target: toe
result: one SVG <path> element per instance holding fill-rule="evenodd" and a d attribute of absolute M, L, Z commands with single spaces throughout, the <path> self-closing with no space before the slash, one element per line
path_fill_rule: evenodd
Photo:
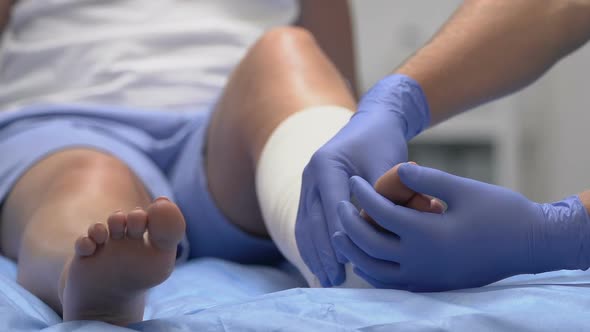
<path fill-rule="evenodd" d="M 92 240 L 98 245 L 103 244 L 106 242 L 108 235 L 108 231 L 106 225 L 102 223 L 96 223 L 92 225 L 91 225 L 88 230 L 88 237 Z"/>
<path fill-rule="evenodd" d="M 96 248 L 96 243 L 91 239 L 87 236 L 80 236 L 82 237 L 78 238 L 75 244 L 75 250 L 76 254 L 83 257 L 92 255 L 95 252 Z"/>
<path fill-rule="evenodd" d="M 127 237 L 133 239 L 142 239 L 146 229 L 147 219 L 147 214 L 142 208 L 137 208 L 128 213 L 127 217 L 127 221 L 126 228 Z"/>
<path fill-rule="evenodd" d="M 147 226 L 150 242 L 159 249 L 168 250 L 175 250 L 178 244 L 184 236 L 185 230 L 185 222 L 182 214 L 177 205 L 165 198 L 158 198 L 147 208 L 148 222 Z"/>
<path fill-rule="evenodd" d="M 121 239 L 125 237 L 126 216 L 123 212 L 117 211 L 110 216 L 107 221 L 108 226 L 109 230 L 108 230 L 110 235 L 112 239 Z"/>

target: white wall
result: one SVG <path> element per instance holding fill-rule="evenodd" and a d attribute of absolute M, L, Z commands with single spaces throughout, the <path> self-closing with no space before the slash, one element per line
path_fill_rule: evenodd
<path fill-rule="evenodd" d="M 547 79 L 549 87 L 547 95 L 548 99 L 545 120 L 538 129 L 534 137 L 539 150 L 536 161 L 537 164 L 543 164 L 543 174 L 535 174 L 540 176 L 545 175 L 544 184 L 545 182 L 548 197 L 554 199 L 590 188 L 590 106 L 590 46 L 586 45 L 556 66 Z"/>
<path fill-rule="evenodd" d="M 389 73 L 429 39 L 449 16 L 461 1 L 457 0 L 435 1 L 421 0 L 350 0 L 353 13 L 353 22 L 355 29 L 356 56 L 359 67 L 359 80 L 363 92 L 379 79 Z"/>
<path fill-rule="evenodd" d="M 541 201 L 555 200 L 590 187 L 590 155 L 588 151 L 590 113 L 588 109 L 590 102 L 590 47 L 586 47 L 561 62 L 541 79 L 526 89 L 500 103 L 495 103 L 489 107 L 494 110 L 494 105 L 509 105 L 511 116 L 506 116 L 505 121 L 515 122 L 505 125 L 517 128 L 521 140 L 513 143 L 518 146 L 517 160 L 518 170 L 517 185 L 512 186 L 534 200 Z M 362 90 L 366 90 L 379 79 L 392 71 L 433 35 L 462 1 L 456 0 L 440 1 L 418 0 L 350 0 L 352 4 L 359 79 Z M 473 111 L 480 114 L 485 111 Z"/>

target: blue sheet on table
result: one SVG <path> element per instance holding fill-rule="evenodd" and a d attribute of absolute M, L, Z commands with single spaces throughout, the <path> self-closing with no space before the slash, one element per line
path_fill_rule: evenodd
<path fill-rule="evenodd" d="M 15 283 L 16 265 L 0 256 L 0 331 L 171 331 L 251 331 L 280 330 L 305 331 L 313 330 L 332 331 L 359 329 L 363 331 L 387 331 L 396 330 L 411 331 L 450 330 L 454 331 L 543 330 L 551 331 L 560 330 L 566 331 L 590 329 L 590 273 L 562 271 L 532 276 L 517 276 L 483 288 L 441 293 L 411 293 L 393 290 L 317 289 L 301 288 L 301 280 L 279 268 L 241 265 L 214 259 L 195 260 L 177 268 L 169 280 L 150 292 L 145 315 L 146 321 L 124 328 L 97 322 L 64 322 L 42 302 Z"/>

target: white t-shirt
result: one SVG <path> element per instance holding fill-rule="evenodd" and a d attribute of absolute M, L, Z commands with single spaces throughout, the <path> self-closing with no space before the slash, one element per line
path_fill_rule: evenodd
<path fill-rule="evenodd" d="M 180 110 L 194 110 L 208 107 L 216 101 L 231 71 L 248 49 L 264 31 L 274 26 L 292 24 L 299 14 L 297 0 L 46 0 L 20 0 L 12 11 L 10 24 L 5 29 L 0 52 L 0 111 L 36 103 L 68 103 L 113 104 L 132 107 Z"/>

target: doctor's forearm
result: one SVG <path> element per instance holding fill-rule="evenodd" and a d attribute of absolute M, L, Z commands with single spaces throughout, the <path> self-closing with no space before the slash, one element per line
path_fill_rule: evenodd
<path fill-rule="evenodd" d="M 0 0 L 0 36 L 8 20 L 10 12 L 10 9 L 14 1 L 12 0 Z"/>
<path fill-rule="evenodd" d="M 536 0 L 467 0 L 434 38 L 395 72 L 408 75 L 418 81 L 424 90 L 430 106 L 433 125 L 455 114 L 490 100 L 513 92 L 531 83 L 560 59 L 585 43 L 590 37 L 590 1 L 576 1 L 554 0 L 543 1 L 542 5 Z"/>

